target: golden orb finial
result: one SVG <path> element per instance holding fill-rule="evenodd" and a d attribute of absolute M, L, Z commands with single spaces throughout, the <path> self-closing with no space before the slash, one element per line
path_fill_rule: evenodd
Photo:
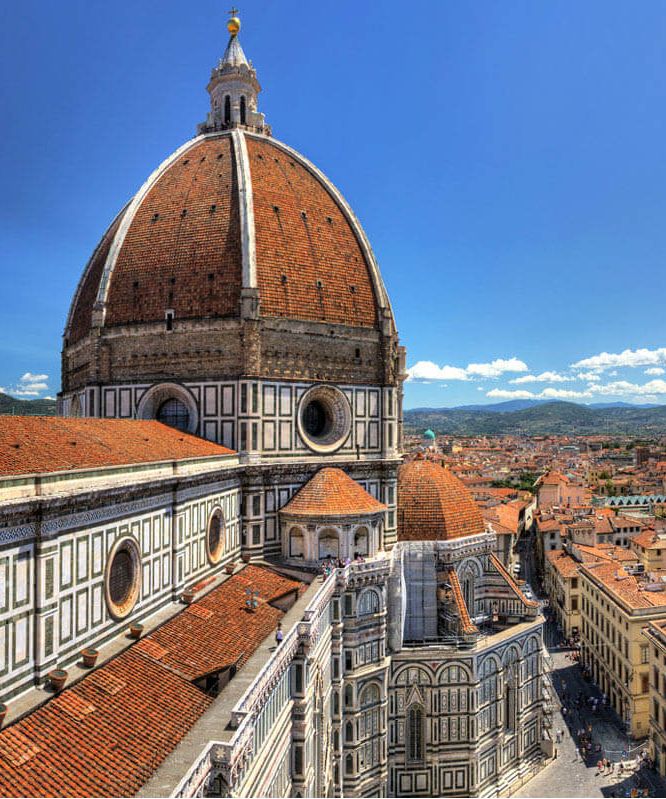
<path fill-rule="evenodd" d="M 230 14 L 230 18 L 227 23 L 227 28 L 230 35 L 235 36 L 239 33 L 241 26 L 240 20 L 237 15 L 239 10 L 233 6 L 228 13 Z"/>

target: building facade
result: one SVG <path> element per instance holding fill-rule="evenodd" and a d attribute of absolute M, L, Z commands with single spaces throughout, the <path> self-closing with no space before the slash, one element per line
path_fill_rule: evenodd
<path fill-rule="evenodd" d="M 0 469 L 0 489 L 10 501 L 0 509 L 0 596 L 5 595 L 2 690 L 10 706 L 9 726 L 0 732 L 0 781 L 38 794 L 41 786 L 34 758 L 52 759 L 52 792 L 63 795 L 292 796 L 497 796 L 540 767 L 548 722 L 543 693 L 542 619 L 539 603 L 527 598 L 496 554 L 497 542 L 466 487 L 449 471 L 423 457 L 401 463 L 402 386 L 406 364 L 388 297 L 369 242 L 344 197 L 311 162 L 275 138 L 258 107 L 259 82 L 238 41 L 239 20 L 231 18 L 227 48 L 208 85 L 212 108 L 197 134 L 157 168 L 105 232 L 82 275 L 70 308 L 63 339 L 60 420 L 38 420 L 36 430 L 0 419 L 1 436 L 16 458 Z M 104 660 L 88 674 L 77 666 L 80 650 L 95 646 Z M 79 759 L 91 739 L 105 768 L 81 770 Z M 127 625 L 141 622 L 150 630 L 137 644 L 124 641 Z M 54 667 L 70 672 L 65 691 L 55 689 Z M 177 710 L 177 730 L 170 728 L 169 703 Z M 136 749 L 118 765 L 128 738 Z"/>

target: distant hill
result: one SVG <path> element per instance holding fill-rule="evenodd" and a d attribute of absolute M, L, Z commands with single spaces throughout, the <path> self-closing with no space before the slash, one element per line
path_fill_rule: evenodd
<path fill-rule="evenodd" d="M 647 407 L 621 404 L 603 407 L 594 407 L 559 401 L 539 401 L 528 408 L 504 410 L 507 403 L 491 406 L 466 408 L 416 409 L 404 411 L 405 430 L 410 433 L 417 433 L 429 428 L 442 435 L 492 435 L 511 434 L 534 435 L 602 435 L 639 435 L 644 437 L 666 435 L 666 406 Z"/>
<path fill-rule="evenodd" d="M 21 400 L 0 392 L 0 415 L 56 415 L 56 400 L 48 399 Z"/>

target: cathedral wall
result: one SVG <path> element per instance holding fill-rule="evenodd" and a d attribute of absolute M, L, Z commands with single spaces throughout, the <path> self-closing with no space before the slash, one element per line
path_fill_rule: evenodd
<path fill-rule="evenodd" d="M 246 324 L 237 318 L 181 320 L 174 316 L 170 330 L 166 321 L 95 329 L 83 340 L 63 349 L 63 392 L 82 390 L 89 384 L 130 382 L 139 383 L 170 379 L 185 381 L 221 378 L 235 380 L 245 376 L 276 380 L 317 381 L 356 385 L 398 385 L 398 378 L 395 347 L 391 346 L 392 341 L 375 330 L 284 319 L 261 319 Z"/>
<path fill-rule="evenodd" d="M 522 629 L 509 636 L 499 634 L 491 637 L 468 654 L 434 647 L 407 648 L 392 656 L 389 689 L 389 766 L 388 789 L 391 796 L 463 796 L 496 795 L 525 773 L 539 757 L 543 721 L 541 620 L 520 625 Z"/>
<path fill-rule="evenodd" d="M 266 459 L 305 458 L 314 456 L 300 434 L 297 422 L 298 403 L 311 384 L 270 381 L 211 381 L 182 382 L 190 394 L 197 411 L 196 426 L 190 431 L 235 450 L 247 452 L 250 457 Z M 362 456 L 368 458 L 397 457 L 399 411 L 396 390 L 390 387 L 360 386 L 340 386 L 349 404 L 351 417 L 347 438 L 336 452 L 328 456 L 327 460 Z M 61 413 L 66 416 L 78 415 L 105 418 L 134 418 L 142 416 L 141 401 L 145 391 L 158 384 L 144 382 L 136 384 L 108 384 L 61 397 Z"/>
<path fill-rule="evenodd" d="M 240 555 L 240 490 L 237 477 L 218 474 L 213 477 L 173 480 L 113 489 L 102 489 L 64 497 L 33 500 L 5 506 L 0 513 L 0 694 L 7 698 L 42 680 L 50 669 L 78 661 L 81 648 L 95 646 L 125 630 L 133 621 L 144 618 L 175 599 L 185 586 L 220 570 L 226 562 Z M 119 610 L 113 606 L 110 565 L 119 549 L 135 554 L 132 567 L 133 600 L 131 608 Z M 223 518 L 222 543 L 213 563 L 206 544 L 208 527 L 213 512 Z"/>

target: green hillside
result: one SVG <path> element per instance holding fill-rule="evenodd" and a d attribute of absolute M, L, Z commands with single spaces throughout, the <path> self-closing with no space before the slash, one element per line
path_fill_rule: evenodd
<path fill-rule="evenodd" d="M 46 415 L 50 416 L 56 414 L 56 401 L 51 399 L 21 400 L 0 392 L 0 415 Z"/>
<path fill-rule="evenodd" d="M 404 416 L 405 430 L 409 433 L 418 433 L 429 428 L 442 435 L 495 435 L 508 434 L 531 435 L 629 435 L 652 436 L 666 435 L 666 406 L 650 408 L 633 407 L 593 408 L 568 402 L 551 402 L 512 412 L 505 412 L 458 409 L 417 409 L 405 411 Z"/>

